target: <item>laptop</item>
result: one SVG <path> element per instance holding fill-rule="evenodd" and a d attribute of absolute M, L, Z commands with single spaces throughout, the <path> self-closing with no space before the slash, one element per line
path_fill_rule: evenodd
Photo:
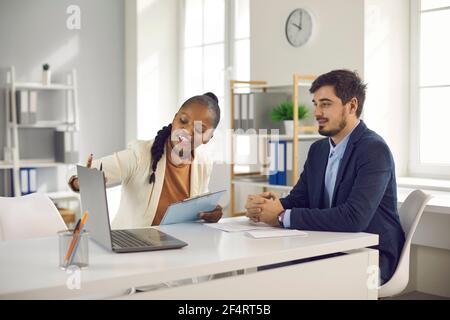
<path fill-rule="evenodd" d="M 88 210 L 89 213 L 86 225 L 86 230 L 88 230 L 92 239 L 100 245 L 109 250 L 119 253 L 149 251 L 182 248 L 188 244 L 174 237 L 153 228 L 130 229 L 124 230 L 111 230 L 109 216 L 104 177 L 104 173 L 98 170 L 77 165 L 77 170 L 80 187 L 80 194 L 83 211 Z"/>

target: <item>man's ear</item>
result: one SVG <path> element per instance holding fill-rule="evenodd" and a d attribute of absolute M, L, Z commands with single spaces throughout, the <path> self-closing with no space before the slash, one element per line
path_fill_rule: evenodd
<path fill-rule="evenodd" d="M 349 104 L 350 102 L 350 114 L 356 114 L 356 112 L 358 108 L 358 101 L 356 97 L 354 97 L 350 100 Z"/>

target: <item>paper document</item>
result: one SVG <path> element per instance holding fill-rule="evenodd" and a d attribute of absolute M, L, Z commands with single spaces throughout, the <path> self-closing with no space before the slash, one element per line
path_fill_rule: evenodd
<path fill-rule="evenodd" d="M 230 221 L 226 220 L 219 223 L 211 223 L 203 224 L 209 227 L 217 229 L 228 232 L 234 232 L 254 230 L 262 230 L 275 229 L 264 223 L 255 223 L 250 220 L 245 220 L 237 219 L 239 220 L 230 219 Z"/>
<path fill-rule="evenodd" d="M 278 237 L 299 236 L 307 236 L 307 233 L 299 230 L 291 229 L 271 228 L 272 229 L 264 230 L 257 230 L 247 231 L 247 234 L 254 238 L 265 238 Z"/>

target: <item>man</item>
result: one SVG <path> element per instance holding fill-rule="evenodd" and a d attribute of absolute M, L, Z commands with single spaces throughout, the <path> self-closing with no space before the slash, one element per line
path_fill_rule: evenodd
<path fill-rule="evenodd" d="M 356 73 L 346 70 L 335 70 L 320 76 L 313 83 L 309 91 L 313 94 L 314 113 L 319 126 L 319 133 L 328 138 L 317 141 L 311 146 L 300 179 L 287 197 L 280 199 L 272 192 L 249 196 L 246 204 L 247 216 L 254 221 L 261 221 L 271 225 L 304 230 L 347 232 L 365 232 L 379 235 L 379 254 L 381 284 L 387 281 L 392 277 L 397 265 L 405 239 L 397 211 L 397 197 L 394 161 L 389 148 L 385 142 L 378 134 L 367 128 L 363 121 L 359 119 L 363 108 L 366 87 Z"/>

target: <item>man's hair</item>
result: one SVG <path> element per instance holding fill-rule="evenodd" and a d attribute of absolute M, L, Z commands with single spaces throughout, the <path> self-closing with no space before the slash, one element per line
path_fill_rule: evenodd
<path fill-rule="evenodd" d="M 363 83 L 361 79 L 358 75 L 356 71 L 354 72 L 347 70 L 335 70 L 321 75 L 313 82 L 309 91 L 313 94 L 319 89 L 324 86 L 328 86 L 329 85 L 334 87 L 336 96 L 340 98 L 343 104 L 347 104 L 353 97 L 356 97 L 358 102 L 358 107 L 356 111 L 356 116 L 359 118 L 362 112 L 365 99 L 365 93 L 367 85 Z"/>

